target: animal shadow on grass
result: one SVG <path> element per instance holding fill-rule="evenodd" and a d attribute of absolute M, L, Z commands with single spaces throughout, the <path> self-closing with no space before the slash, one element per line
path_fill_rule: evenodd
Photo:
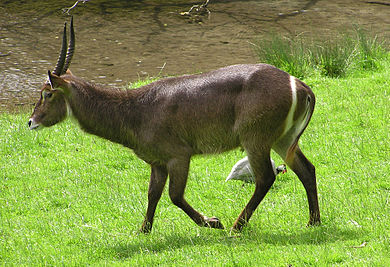
<path fill-rule="evenodd" d="M 266 229 L 257 229 L 251 230 L 250 236 L 255 236 L 259 243 L 263 243 L 275 245 L 294 245 L 298 244 L 317 245 L 325 243 L 331 243 L 338 242 L 344 240 L 352 240 L 357 239 L 364 235 L 364 231 L 360 229 L 341 228 L 334 226 L 328 226 L 322 225 L 322 226 L 303 228 L 298 230 L 294 232 L 289 232 L 273 231 Z"/>
<path fill-rule="evenodd" d="M 261 244 L 270 244 L 278 246 L 282 246 L 299 244 L 318 245 L 325 243 L 333 243 L 342 240 L 352 240 L 357 239 L 364 235 L 364 231 L 360 229 L 342 229 L 335 226 L 324 226 L 309 228 L 302 227 L 293 233 L 287 232 L 275 231 L 249 226 L 243 233 L 237 236 L 230 236 L 226 230 L 217 235 L 210 233 L 209 231 L 201 232 L 201 234 L 195 234 L 173 233 L 165 235 L 160 235 L 157 237 L 147 236 L 129 240 L 125 243 L 118 244 L 110 249 L 114 250 L 118 258 L 128 258 L 140 253 L 157 253 L 169 250 L 173 250 L 189 246 L 210 246 L 211 250 L 216 244 L 223 245 L 227 247 L 236 246 L 241 246 L 252 243 Z"/>
<path fill-rule="evenodd" d="M 147 236 L 139 238 L 135 240 L 130 240 L 126 242 L 110 248 L 114 250 L 118 258 L 131 258 L 133 255 L 142 253 L 149 254 L 157 253 L 170 250 L 174 250 L 182 248 L 188 246 L 195 246 L 199 245 L 202 246 L 207 245 L 211 245 L 220 242 L 220 236 L 208 236 L 205 234 L 198 235 L 194 234 L 187 234 L 170 233 L 172 234 L 162 235 L 158 237 Z"/>

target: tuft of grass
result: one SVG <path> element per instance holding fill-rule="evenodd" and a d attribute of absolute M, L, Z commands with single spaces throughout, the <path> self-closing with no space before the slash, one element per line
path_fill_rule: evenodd
<path fill-rule="evenodd" d="M 358 66 L 362 70 L 377 70 L 379 67 L 379 60 L 386 56 L 386 51 L 384 42 L 379 41 L 377 36 L 371 38 L 365 31 L 359 28 L 355 28 L 355 30 L 358 41 L 357 45 L 358 47 L 357 52 L 358 50 L 357 56 L 356 54 L 357 59 L 356 61 Z"/>
<path fill-rule="evenodd" d="M 302 38 L 297 37 L 293 38 L 283 37 L 279 35 L 274 35 L 268 40 L 264 39 L 256 43 L 254 47 L 260 61 L 266 63 L 273 65 L 285 71 L 298 78 L 304 78 L 309 74 L 310 70 L 310 51 L 307 51 L 307 48 Z"/>
<path fill-rule="evenodd" d="M 355 27 L 353 34 L 343 34 L 338 38 L 330 40 L 310 41 L 299 35 L 288 38 L 277 35 L 273 35 L 268 39 L 261 39 L 254 44 L 254 49 L 260 61 L 266 63 L 276 66 L 299 78 L 304 78 L 319 72 L 322 76 L 331 77 L 343 77 L 354 72 L 378 70 L 380 61 L 387 55 L 384 42 L 380 42 L 376 36 L 372 37 L 359 27 Z"/>
<path fill-rule="evenodd" d="M 339 40 L 326 41 L 322 44 L 315 45 L 312 49 L 314 51 L 313 55 L 310 59 L 310 65 L 314 68 L 318 69 L 321 75 L 331 77 L 340 77 L 344 76 L 347 72 L 350 66 L 353 59 L 354 45 L 350 38 L 344 38 L 343 43 Z"/>
<path fill-rule="evenodd" d="M 304 80 L 316 93 L 316 108 L 312 120 L 300 141 L 301 148 L 316 167 L 322 223 L 320 227 L 305 227 L 308 217 L 307 198 L 302 185 L 291 170 L 279 177 L 252 217 L 250 223 L 240 236 L 229 236 L 230 227 L 253 193 L 254 186 L 236 181 L 224 182 L 231 168 L 244 154 L 238 150 L 214 156 L 197 156 L 192 159 L 186 194 L 187 201 L 205 215 L 219 217 L 227 229 L 219 230 L 197 227 L 186 214 L 172 204 L 165 191 L 157 207 L 153 232 L 148 235 L 139 234 L 138 230 L 143 220 L 147 203 L 149 167 L 126 148 L 84 133 L 70 121 L 39 131 L 29 131 L 26 125 L 29 114 L 0 114 L 0 265 L 11 266 L 54 265 L 77 266 L 86 265 L 141 266 L 207 266 L 328 266 L 332 265 L 355 266 L 390 266 L 390 162 L 389 157 L 390 63 L 388 59 L 380 62 L 381 68 L 375 72 L 361 71 L 359 76 L 338 79 L 316 76 Z M 277 164 L 281 161 L 273 154 Z"/>

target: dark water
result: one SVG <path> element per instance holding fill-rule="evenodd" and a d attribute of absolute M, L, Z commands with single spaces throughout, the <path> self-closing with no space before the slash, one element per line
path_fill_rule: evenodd
<path fill-rule="evenodd" d="M 211 13 L 197 18 L 189 19 L 179 14 L 202 1 L 165 1 L 147 0 L 143 1 L 91 0 L 85 4 L 81 3 L 74 9 L 76 37 L 76 51 L 71 67 L 73 73 L 88 80 L 110 85 L 121 86 L 129 82 L 148 77 L 174 75 L 204 71 L 232 64 L 257 62 L 252 44 L 256 38 L 264 38 L 271 33 L 290 34 L 300 34 L 330 38 L 357 25 L 386 38 L 390 37 L 390 5 L 386 5 L 389 1 L 363 1 L 353 0 L 339 1 L 333 0 L 323 1 L 283 0 L 277 1 L 211 0 L 208 7 Z M 73 0 L 63 1 L 1 0 L 0 5 L 0 111 L 15 110 L 21 107 L 30 109 L 37 98 L 39 88 L 44 81 L 48 69 L 53 69 L 60 49 L 61 32 L 64 21 L 69 21 L 70 17 L 62 13 L 61 9 L 73 5 Z"/>

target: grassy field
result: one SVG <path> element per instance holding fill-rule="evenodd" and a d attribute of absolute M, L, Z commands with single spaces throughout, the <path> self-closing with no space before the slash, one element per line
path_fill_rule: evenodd
<path fill-rule="evenodd" d="M 390 266 L 390 129 L 390 60 L 386 59 L 375 71 L 365 72 L 344 78 L 326 78 L 320 75 L 305 79 L 317 96 L 317 106 L 311 123 L 301 139 L 301 148 L 316 166 L 322 223 L 319 227 L 305 227 L 308 217 L 307 199 L 303 187 L 292 171 L 280 176 L 252 218 L 249 225 L 240 236 L 230 236 L 228 230 L 253 193 L 254 186 L 236 181 L 225 183 L 224 180 L 234 163 L 243 157 L 243 153 L 237 150 L 222 155 L 195 157 L 192 162 L 186 196 L 189 202 L 206 216 L 219 216 L 227 230 L 216 230 L 198 227 L 180 210 L 171 203 L 166 190 L 158 206 L 153 231 L 148 236 L 138 233 L 146 209 L 149 168 L 128 149 L 82 132 L 75 123 L 69 121 L 42 131 L 29 131 L 26 124 L 30 114 L 0 114 L 0 264 L 20 266 L 41 265 L 108 265 L 143 266 L 147 265 L 204 266 L 303 266 L 307 265 Z M 274 155 L 276 162 L 281 163 L 280 159 Z"/>

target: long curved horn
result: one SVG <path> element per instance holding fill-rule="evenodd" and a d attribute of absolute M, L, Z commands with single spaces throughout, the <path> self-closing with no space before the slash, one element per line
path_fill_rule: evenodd
<path fill-rule="evenodd" d="M 67 45 L 66 28 L 66 22 L 64 25 L 63 37 L 61 51 L 55 68 L 53 72 L 53 73 L 57 75 L 61 75 L 61 71 L 62 72 L 65 60 Z"/>
<path fill-rule="evenodd" d="M 69 46 L 67 52 L 65 64 L 63 69 L 62 73 L 65 73 L 69 67 L 70 64 L 74 53 L 75 47 L 75 36 L 73 24 L 73 16 L 72 16 L 70 24 L 70 37 Z"/>

